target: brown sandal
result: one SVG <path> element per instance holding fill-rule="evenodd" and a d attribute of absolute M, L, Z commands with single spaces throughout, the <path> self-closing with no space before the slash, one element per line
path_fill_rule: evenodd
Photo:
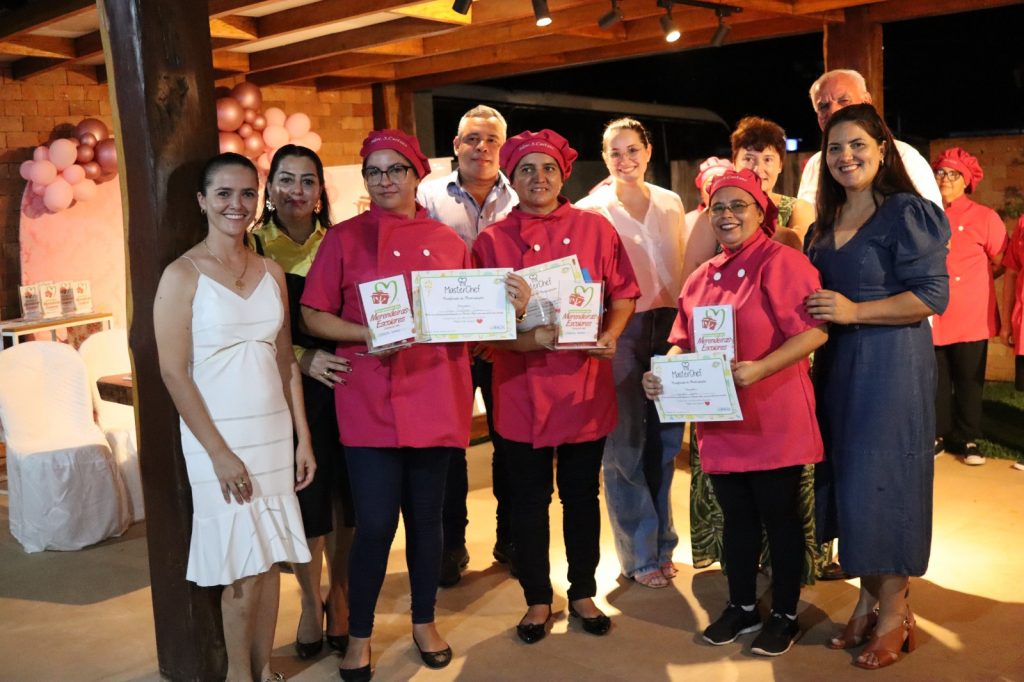
<path fill-rule="evenodd" d="M 875 634 L 868 645 L 854 663 L 858 667 L 870 670 L 886 667 L 899 660 L 900 652 L 911 653 L 916 647 L 916 620 L 908 607 L 907 613 L 901 625 L 894 629 L 882 635 Z M 876 663 L 867 663 L 864 657 L 869 654 L 874 654 Z"/>
<path fill-rule="evenodd" d="M 831 638 L 827 644 L 829 648 L 837 650 L 853 648 L 862 644 L 870 638 L 877 623 L 877 610 L 850 619 L 841 633 Z"/>

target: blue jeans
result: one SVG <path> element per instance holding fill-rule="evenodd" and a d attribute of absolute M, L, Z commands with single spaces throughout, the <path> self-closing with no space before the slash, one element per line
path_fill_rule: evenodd
<path fill-rule="evenodd" d="M 660 424 L 653 401 L 646 399 L 641 384 L 642 376 L 650 367 L 650 356 L 666 353 L 670 346 L 667 339 L 677 312 L 670 308 L 658 308 L 633 315 L 618 341 L 616 353 L 612 361 L 618 406 L 618 422 L 614 431 L 608 436 L 603 453 L 603 466 L 606 502 L 622 574 L 629 577 L 652 570 L 670 560 L 678 541 L 673 523 L 669 496 L 674 470 L 674 459 L 681 446 L 683 425 L 678 423 Z"/>
<path fill-rule="evenodd" d="M 346 458 L 357 517 L 360 522 L 355 532 L 349 560 L 349 618 L 350 634 L 355 637 L 369 637 L 372 631 L 375 607 L 386 573 L 388 558 L 401 511 L 406 531 L 406 558 L 411 590 L 412 623 L 416 624 L 433 623 L 442 552 L 442 509 L 445 482 L 450 456 L 454 448 L 396 448 L 346 447 Z"/>

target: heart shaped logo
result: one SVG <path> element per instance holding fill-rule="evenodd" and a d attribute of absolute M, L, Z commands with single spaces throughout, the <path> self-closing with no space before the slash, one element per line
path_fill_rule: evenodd
<path fill-rule="evenodd" d="M 484 320 L 480 318 L 477 318 L 475 322 L 479 325 L 483 324 Z"/>
<path fill-rule="evenodd" d="M 570 297 L 570 303 L 575 306 L 582 307 L 590 304 L 594 294 L 594 288 L 582 285 L 576 285 Z"/>
<path fill-rule="evenodd" d="M 709 406 L 710 405 L 710 401 L 704 401 L 705 406 Z"/>
<path fill-rule="evenodd" d="M 397 286 L 395 280 L 391 280 L 386 282 L 382 281 L 378 281 L 374 286 L 374 291 L 371 297 L 374 303 L 382 305 L 386 304 L 391 300 L 397 297 Z"/>
<path fill-rule="evenodd" d="M 709 308 L 705 310 L 705 314 L 701 324 L 702 328 L 713 331 L 718 330 L 724 325 L 725 317 L 725 309 Z"/>

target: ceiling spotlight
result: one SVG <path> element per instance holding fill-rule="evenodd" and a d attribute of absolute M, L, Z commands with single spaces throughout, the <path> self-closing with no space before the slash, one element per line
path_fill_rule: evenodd
<path fill-rule="evenodd" d="M 465 15 L 468 14 L 470 8 L 473 0 L 455 0 L 452 6 L 452 10 L 457 13 Z"/>
<path fill-rule="evenodd" d="M 532 0 L 532 3 L 537 27 L 546 27 L 552 23 L 547 0 Z"/>
<path fill-rule="evenodd" d="M 720 11 L 717 11 L 719 23 L 717 28 L 710 42 L 711 47 L 720 47 L 724 42 L 732 27 L 724 23 L 724 12 Z"/>
<path fill-rule="evenodd" d="M 602 30 L 607 30 L 616 24 L 624 20 L 624 16 L 621 9 L 618 5 L 618 0 L 611 0 L 612 7 L 608 12 L 601 16 L 597 23 Z"/>
<path fill-rule="evenodd" d="M 673 18 L 671 12 L 671 4 L 666 5 L 666 14 L 660 18 L 660 24 L 664 33 L 665 41 L 669 43 L 673 43 L 679 40 L 681 36 L 681 32 Z"/>

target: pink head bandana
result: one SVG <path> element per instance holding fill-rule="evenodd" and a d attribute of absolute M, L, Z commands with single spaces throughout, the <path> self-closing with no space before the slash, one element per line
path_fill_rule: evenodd
<path fill-rule="evenodd" d="M 417 138 L 395 129 L 374 130 L 364 139 L 360 153 L 361 158 L 365 159 L 373 152 L 386 149 L 393 150 L 406 158 L 416 171 L 417 177 L 421 179 L 430 173 L 429 159 L 422 153 Z"/>
<path fill-rule="evenodd" d="M 958 147 L 953 147 L 943 151 L 932 164 L 933 171 L 943 167 L 958 171 L 963 175 L 966 187 L 965 191 L 970 194 L 985 175 L 976 157 Z"/>
<path fill-rule="evenodd" d="M 500 167 L 510 179 L 518 163 L 525 156 L 532 153 L 542 153 L 552 157 L 560 167 L 563 176 L 563 180 L 567 180 L 571 174 L 572 165 L 578 154 L 569 144 L 565 138 L 551 130 L 545 129 L 536 133 L 525 131 L 507 140 L 501 148 L 499 155 Z"/>

